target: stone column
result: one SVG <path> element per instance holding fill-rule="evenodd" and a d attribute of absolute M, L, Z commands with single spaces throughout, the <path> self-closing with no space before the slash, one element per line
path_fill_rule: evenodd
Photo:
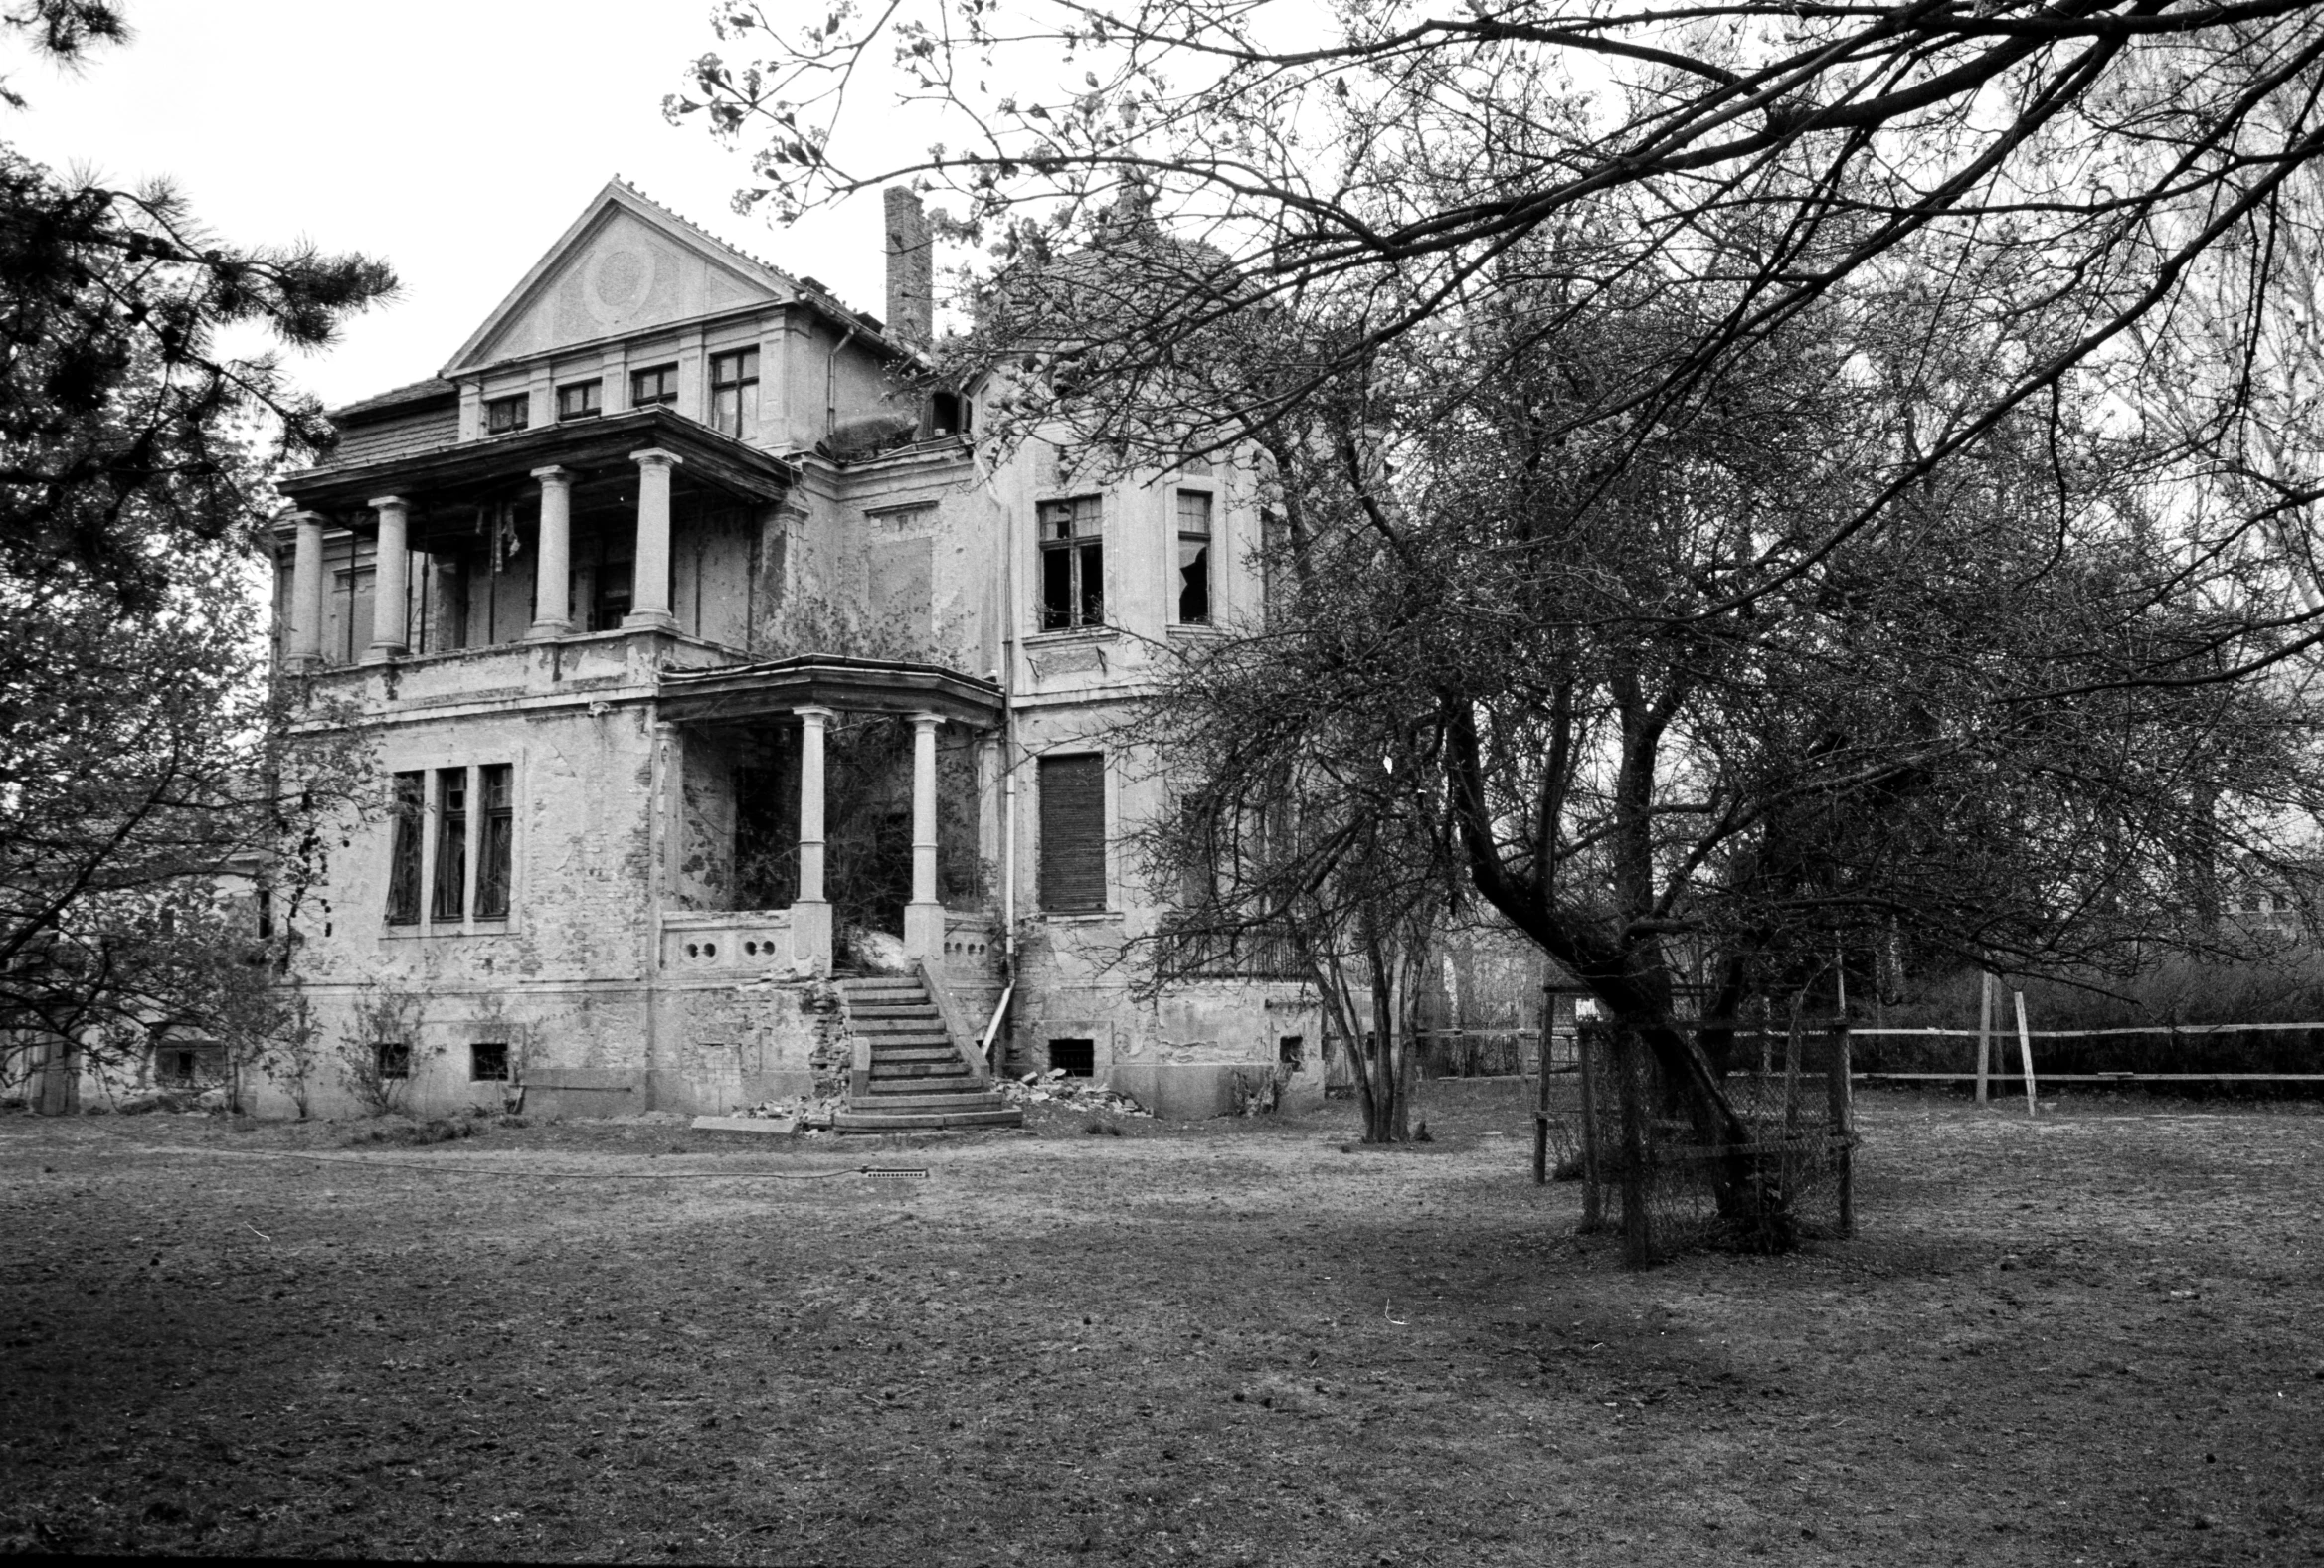
<path fill-rule="evenodd" d="M 794 959 L 825 974 L 831 968 L 833 950 L 832 910 L 824 894 L 824 728 L 836 715 L 831 709 L 804 707 L 795 710 L 802 723 L 800 784 L 799 888 L 791 909 Z"/>
<path fill-rule="evenodd" d="M 408 502 L 400 496 L 385 496 L 367 502 L 378 514 L 373 607 L 373 633 L 365 655 L 367 662 L 403 656 L 408 652 L 409 562 L 407 540 Z"/>
<path fill-rule="evenodd" d="M 321 666 L 324 605 L 323 517 L 311 510 L 293 513 L 296 529 L 292 581 L 287 615 L 290 631 L 286 662 L 293 669 L 311 670 Z"/>
<path fill-rule="evenodd" d="M 570 605 L 570 531 L 571 493 L 575 475 L 572 470 L 554 465 L 531 470 L 541 487 L 540 521 L 536 570 L 536 614 L 527 636 L 535 640 L 553 639 L 567 635 L 572 631 Z"/>
<path fill-rule="evenodd" d="M 942 958 L 945 935 L 945 912 L 938 895 L 937 790 L 937 733 L 943 719 L 932 712 L 911 715 L 914 732 L 913 817 L 913 882 L 911 898 L 905 909 L 904 940 L 907 956 L 937 960 Z"/>
<path fill-rule="evenodd" d="M 624 629 L 674 629 L 677 623 L 669 609 L 671 509 L 671 470 L 681 461 L 677 454 L 657 447 L 630 453 L 639 468 L 635 555 L 632 570 L 631 609 L 624 620 Z"/>

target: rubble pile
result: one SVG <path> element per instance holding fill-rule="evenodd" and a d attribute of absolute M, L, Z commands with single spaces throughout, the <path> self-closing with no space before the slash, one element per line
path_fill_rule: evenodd
<path fill-rule="evenodd" d="M 753 1120 L 797 1120 L 801 1132 L 808 1136 L 831 1127 L 834 1112 L 844 1107 L 841 1098 L 801 1096 L 790 1100 L 767 1100 L 754 1105 L 736 1107 L 728 1114 L 734 1117 Z"/>
<path fill-rule="evenodd" d="M 1087 1078 L 1069 1078 L 1063 1069 L 1050 1069 L 1046 1074 L 1033 1072 L 1013 1081 L 1004 1080 L 995 1087 L 1008 1103 L 1018 1105 L 1056 1103 L 1073 1109 L 1106 1112 L 1122 1116 L 1144 1118 L 1153 1115 L 1134 1099 Z"/>

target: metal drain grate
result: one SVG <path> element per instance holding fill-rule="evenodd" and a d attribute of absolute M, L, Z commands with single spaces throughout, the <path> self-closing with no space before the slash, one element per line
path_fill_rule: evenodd
<path fill-rule="evenodd" d="M 880 1181 L 927 1180 L 930 1172 L 924 1168 L 897 1168 L 863 1167 L 861 1173 L 870 1180 Z"/>

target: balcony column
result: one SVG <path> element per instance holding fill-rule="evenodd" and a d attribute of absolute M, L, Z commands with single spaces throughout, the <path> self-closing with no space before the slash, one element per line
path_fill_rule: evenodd
<path fill-rule="evenodd" d="M 373 604 L 373 631 L 365 656 L 368 662 L 404 656 L 409 651 L 409 602 L 408 502 L 401 496 L 385 496 L 367 502 L 378 515 Z"/>
<path fill-rule="evenodd" d="M 296 670 L 313 670 L 321 666 L 324 605 L 323 516 L 310 510 L 293 513 L 296 530 L 290 600 L 287 610 L 290 631 L 286 664 Z"/>
<path fill-rule="evenodd" d="M 555 639 L 571 634 L 570 590 L 570 517 L 574 471 L 560 466 L 547 466 L 530 471 L 541 487 L 539 534 L 536 567 L 536 614 L 527 636 L 535 640 Z"/>
<path fill-rule="evenodd" d="M 904 911 L 904 942 L 907 956 L 941 960 L 945 936 L 945 912 L 938 895 L 937 790 L 937 730 L 943 721 L 940 715 L 924 712 L 910 716 L 914 727 L 913 819 L 913 879 L 911 899 Z"/>
<path fill-rule="evenodd" d="M 832 710 L 819 707 L 804 707 L 794 710 L 801 721 L 800 822 L 798 891 L 791 908 L 794 960 L 827 974 L 833 961 L 832 909 L 824 894 L 824 755 L 825 727 L 836 715 Z"/>
<path fill-rule="evenodd" d="M 676 453 L 657 447 L 631 452 L 630 457 L 640 467 L 631 607 L 624 621 L 624 629 L 676 629 L 677 622 L 669 608 L 672 469 L 682 460 Z"/>

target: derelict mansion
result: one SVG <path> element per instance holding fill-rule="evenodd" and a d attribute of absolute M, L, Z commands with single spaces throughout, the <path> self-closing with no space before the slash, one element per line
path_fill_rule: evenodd
<path fill-rule="evenodd" d="M 434 378 L 334 412 L 343 438 L 326 463 L 285 477 L 276 630 L 284 671 L 356 706 L 373 742 L 381 805 L 336 838 L 295 968 L 331 1039 L 357 1040 L 384 996 L 416 1008 L 405 1039 L 377 1043 L 419 1110 L 496 1099 L 512 1078 L 548 1113 L 702 1112 L 812 1092 L 935 1089 L 926 1072 L 982 1089 L 983 1042 L 999 1038 L 1013 1066 L 1089 1072 L 1177 1115 L 1222 1109 L 1239 1066 L 1302 1060 L 1294 1090 L 1321 1095 L 1316 1020 L 1297 985 L 1253 976 L 1200 982 L 1140 1004 L 1118 953 L 1152 918 L 1122 835 L 1160 790 L 1104 734 L 1155 648 L 1258 613 L 1254 477 L 1222 462 L 1080 484 L 1049 442 L 1002 453 L 975 442 L 977 387 L 925 397 L 900 374 L 933 327 L 926 220 L 911 194 L 887 192 L 886 321 L 730 248 L 616 180 Z M 901 998 L 828 983 L 857 924 L 899 936 L 927 994 Z M 925 1114 L 946 1102 L 916 1095 L 886 1103 Z"/>

